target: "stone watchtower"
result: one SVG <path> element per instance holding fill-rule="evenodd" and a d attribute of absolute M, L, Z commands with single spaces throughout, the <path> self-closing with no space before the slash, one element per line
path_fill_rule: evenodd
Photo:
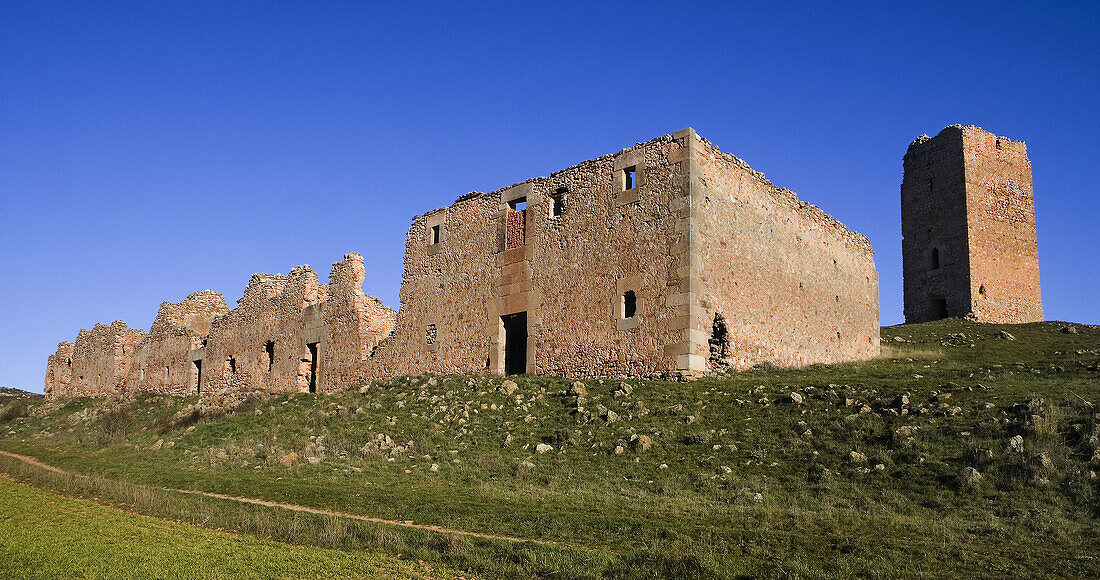
<path fill-rule="evenodd" d="M 922 136 L 911 143 L 905 156 L 901 200 L 903 247 L 904 313 L 907 324 L 951 317 L 964 317 L 988 323 L 1023 323 L 1043 320 L 1040 290 L 1031 170 L 1024 142 L 997 136 L 975 126 L 951 125 L 934 137 Z"/>

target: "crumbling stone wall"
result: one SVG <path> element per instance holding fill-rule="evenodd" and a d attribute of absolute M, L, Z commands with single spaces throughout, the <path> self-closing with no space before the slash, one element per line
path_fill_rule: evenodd
<path fill-rule="evenodd" d="M 68 392 L 55 391 L 55 396 L 94 396 L 111 394 L 124 391 L 132 354 L 136 346 L 144 337 L 145 333 L 139 329 L 129 329 L 124 321 L 114 321 L 110 325 L 96 324 L 92 330 L 80 330 L 74 344 L 72 352 L 71 382 Z"/>
<path fill-rule="evenodd" d="M 951 125 L 933 139 L 925 135 L 912 142 L 904 158 L 904 176 L 901 188 L 905 321 L 919 322 L 946 317 L 966 317 L 990 323 L 1022 323 L 1042 320 L 1031 169 L 1023 142 L 997 136 L 974 126 Z"/>
<path fill-rule="evenodd" d="M 44 391 L 47 398 L 62 395 L 66 395 L 71 392 L 73 342 L 60 342 L 56 352 L 48 357 Z"/>
<path fill-rule="evenodd" d="M 322 324 L 320 313 L 321 305 L 327 297 L 327 288 L 318 282 L 317 273 L 307 266 L 295 266 L 287 276 L 267 274 L 253 275 L 236 307 L 224 316 L 215 319 L 212 324 L 203 355 L 203 374 L 199 392 L 214 392 L 241 387 L 276 392 L 308 390 L 314 362 L 306 343 L 320 342 L 319 330 Z M 265 346 L 268 341 L 274 342 L 270 361 Z"/>
<path fill-rule="evenodd" d="M 306 265 L 293 268 L 289 275 L 254 274 L 236 308 L 230 311 L 220 293 L 209 290 L 193 293 L 180 303 L 162 303 L 149 333 L 128 329 L 122 321 L 81 331 L 75 343 L 62 343 L 48 361 L 45 393 L 51 397 L 107 395 L 127 391 L 161 393 L 179 395 L 217 393 L 240 390 L 295 391 L 340 389 L 358 384 L 363 374 L 363 363 L 378 342 L 391 333 L 396 319 L 396 312 L 362 291 L 364 272 L 362 256 L 352 253 L 333 266 L 329 285 L 319 284 L 316 273 Z"/>
<path fill-rule="evenodd" d="M 866 359 L 878 353 L 877 277 L 868 241 L 786 190 L 777 188 L 735 157 L 720 152 L 689 128 L 490 193 L 469 193 L 449 206 L 415 217 L 407 235 L 399 313 L 363 293 L 363 257 L 351 253 L 333 266 L 328 286 L 307 266 L 297 266 L 287 275 L 255 274 L 232 311 L 216 293 L 197 293 L 178 304 L 163 304 L 149 335 L 116 326 L 83 331 L 73 348 L 73 375 L 67 394 L 97 394 L 125 389 L 174 393 L 213 393 L 249 389 L 277 392 L 340 389 L 366 380 L 404 374 L 522 372 L 565 376 L 690 375 L 766 362 L 787 366 Z M 60 392 L 65 380 L 60 348 L 46 372 L 50 392 Z"/>
<path fill-rule="evenodd" d="M 741 370 L 765 362 L 782 366 L 800 366 L 871 359 L 879 354 L 878 279 L 870 243 L 865 237 L 852 231 L 814 205 L 802 202 L 789 190 L 777 187 L 734 155 L 726 154 L 691 132 L 683 136 L 690 141 L 689 157 L 692 169 L 692 255 L 698 258 L 697 278 L 692 280 L 702 291 L 693 294 L 692 303 L 701 314 L 693 320 L 692 348 L 710 354 L 716 314 L 720 315 L 730 344 L 725 348 L 727 361 L 717 360 L 710 363 Z"/>
<path fill-rule="evenodd" d="M 206 290 L 188 295 L 185 300 L 177 303 L 163 302 L 149 332 L 135 348 L 126 383 L 127 390 L 178 395 L 194 394 L 197 386 L 197 370 L 189 355 L 192 350 L 201 348 L 214 318 L 227 314 L 229 310 L 221 294 L 212 290 Z"/>
<path fill-rule="evenodd" d="M 322 311 L 325 333 L 321 342 L 322 372 L 319 391 L 330 392 L 358 383 L 362 378 L 365 363 L 376 345 L 393 331 L 398 313 L 374 297 L 365 295 L 362 289 L 365 277 L 363 257 L 356 253 L 345 254 L 344 260 L 333 265 L 329 276 L 328 297 Z"/>

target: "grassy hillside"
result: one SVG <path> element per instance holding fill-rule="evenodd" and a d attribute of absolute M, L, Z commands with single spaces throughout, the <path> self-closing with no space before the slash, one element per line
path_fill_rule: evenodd
<path fill-rule="evenodd" d="M 94 493 L 143 512 L 285 540 L 349 549 L 366 546 L 506 577 L 926 576 L 1100 576 L 1095 540 L 1100 509 L 1100 408 L 1100 328 L 1050 323 L 1000 327 L 952 320 L 883 329 L 884 358 L 863 364 L 749 372 L 688 383 L 632 380 L 574 381 L 552 378 L 406 377 L 333 395 L 303 394 L 209 403 L 158 395 L 118 401 L 12 401 L 0 411 L 0 449 L 31 455 L 74 472 L 97 475 L 97 486 L 50 479 L 0 460 L 0 469 L 76 495 Z M 551 542 L 552 546 L 473 539 L 346 521 L 293 526 L 270 510 L 166 497 L 160 486 L 267 499 L 385 518 Z"/>
<path fill-rule="evenodd" d="M 421 563 L 405 562 L 375 554 L 293 546 L 129 514 L 82 499 L 71 499 L 15 484 L 0 477 L 0 553 L 0 577 L 29 579 L 75 578 L 385 578 L 394 579 L 461 578 L 458 574 Z"/>

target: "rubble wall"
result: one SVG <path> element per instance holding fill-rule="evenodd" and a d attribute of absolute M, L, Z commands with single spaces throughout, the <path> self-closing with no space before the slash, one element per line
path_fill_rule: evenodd
<path fill-rule="evenodd" d="M 951 125 L 934 137 L 923 136 L 912 142 L 904 158 L 904 175 L 901 189 L 902 211 L 904 300 L 906 322 L 921 322 L 946 317 L 966 317 L 985 323 L 1023 323 L 1043 320 L 1040 290 L 1031 168 L 1023 142 L 1000 137 L 974 126 Z"/>
<path fill-rule="evenodd" d="M 109 325 L 97 324 L 90 330 L 81 329 L 74 343 L 72 357 L 72 378 L 68 392 L 56 392 L 54 396 L 95 396 L 115 394 L 124 391 L 132 354 L 136 345 L 144 338 L 145 333 L 139 329 L 129 329 L 124 321 L 114 321 Z"/>
<path fill-rule="evenodd" d="M 44 394 L 48 398 L 71 392 L 73 342 L 60 342 L 55 354 L 49 356 L 47 362 L 47 369 L 44 388 Z"/>
<path fill-rule="evenodd" d="M 333 265 L 329 276 L 328 299 L 323 305 L 322 314 L 325 332 L 320 347 L 324 372 L 320 375 L 320 391 L 329 392 L 356 384 L 363 379 L 364 366 L 375 346 L 393 330 L 397 316 L 396 312 L 373 296 L 365 295 L 362 289 L 365 277 L 363 257 L 356 253 L 345 254 L 344 260 Z"/>
<path fill-rule="evenodd" d="M 658 374 L 677 370 L 677 354 L 665 352 L 665 346 L 679 342 L 685 321 L 668 296 L 679 292 L 683 223 L 669 217 L 669 207 L 682 204 L 684 179 L 678 164 L 668 160 L 673 138 L 667 136 L 490 193 L 471 193 L 450 206 L 416 217 L 407 235 L 405 265 L 396 333 L 379 345 L 368 366 L 372 377 L 424 373 L 502 374 L 505 370 L 506 337 L 502 317 L 526 312 L 526 372 L 572 377 Z M 636 314 L 628 321 L 622 314 L 623 294 L 629 290 L 637 297 Z M 625 169 L 632 168 L 636 187 L 625 189 Z M 441 226 L 440 242 L 432 244 L 434 226 Z M 559 214 L 554 216 L 554 197 L 560 197 Z M 521 200 L 527 205 L 522 211 L 512 206 Z"/>
<path fill-rule="evenodd" d="M 1021 323 L 1042 321 L 1044 317 L 1041 303 L 1034 202 L 1030 164 L 1024 142 L 997 136 L 976 127 L 963 127 L 963 162 L 965 167 L 967 219 L 970 260 L 970 274 L 971 318 L 982 322 L 999 323 Z"/>
<path fill-rule="evenodd" d="M 870 243 L 865 237 L 852 231 L 814 205 L 799 201 L 793 192 L 777 187 L 736 157 L 725 153 L 691 133 L 692 147 L 693 259 L 700 289 L 692 306 L 698 308 L 691 334 L 706 346 L 709 365 L 745 369 L 764 362 L 786 367 L 865 360 L 879 355 L 878 279 Z M 709 347 L 715 328 L 715 314 L 719 314 L 728 345 L 712 356 Z"/>
<path fill-rule="evenodd" d="M 197 386 L 197 370 L 188 353 L 201 347 L 215 317 L 226 315 L 229 310 L 221 294 L 212 290 L 192 293 L 179 303 L 164 302 L 160 306 L 157 316 L 145 338 L 135 347 L 126 383 L 126 390 L 178 395 L 195 394 Z"/>

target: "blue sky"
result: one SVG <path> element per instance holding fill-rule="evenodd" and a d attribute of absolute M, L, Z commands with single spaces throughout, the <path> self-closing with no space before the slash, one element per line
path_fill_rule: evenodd
<path fill-rule="evenodd" d="M 283 272 L 307 262 L 326 280 L 330 264 L 355 250 L 367 260 L 366 290 L 396 308 L 405 232 L 413 215 L 444 205 L 469 190 L 492 190 L 688 126 L 871 239 L 880 276 L 882 323 L 901 323 L 899 188 L 902 156 L 911 140 L 954 123 L 974 124 L 1027 143 L 1033 167 L 1044 305 L 1048 318 L 1100 324 L 1096 232 L 1100 213 L 1095 172 L 1100 151 L 1100 13 L 1097 3 L 847 3 L 836 6 L 771 3 L 516 3 L 465 5 L 461 3 L 13 2 L 0 0 L 0 300 L 0 385 L 41 391 L 46 357 L 81 328 L 118 319 L 147 330 L 161 301 L 177 301 L 196 289 L 214 288 L 233 305 L 253 272 Z"/>

